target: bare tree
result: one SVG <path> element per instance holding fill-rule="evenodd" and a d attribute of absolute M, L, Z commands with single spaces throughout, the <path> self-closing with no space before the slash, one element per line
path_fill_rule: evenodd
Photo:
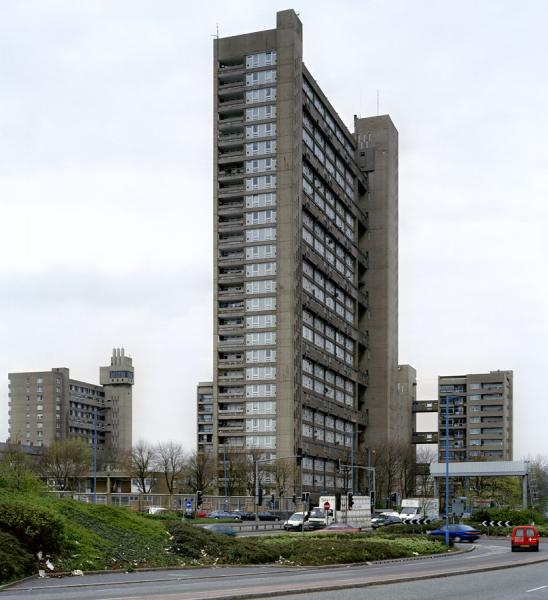
<path fill-rule="evenodd" d="M 416 487 L 418 495 L 428 497 L 433 496 L 434 490 L 434 479 L 430 474 L 430 467 L 431 463 L 436 461 L 437 457 L 437 452 L 432 448 L 428 446 L 423 446 L 418 448 L 417 447 L 416 460 L 417 464 L 416 475 Z"/>
<path fill-rule="evenodd" d="M 174 493 L 178 480 L 181 476 L 185 467 L 185 452 L 181 444 L 170 441 L 164 443 L 160 443 L 156 446 L 155 453 L 155 464 L 158 470 L 163 473 L 167 489 L 170 495 Z"/>
<path fill-rule="evenodd" d="M 216 476 L 214 468 L 214 462 L 210 454 L 206 453 L 201 453 L 195 450 L 187 457 L 185 472 L 186 485 L 194 492 L 199 491 L 207 492 L 211 488 Z"/>
<path fill-rule="evenodd" d="M 54 483 L 56 488 L 63 491 L 75 489 L 78 478 L 91 469 L 91 448 L 82 440 L 75 438 L 70 438 L 62 441 L 56 442 L 46 449 L 40 461 L 39 466 L 40 472 L 44 478 Z"/>
<path fill-rule="evenodd" d="M 139 440 L 136 445 L 131 449 L 130 470 L 132 477 L 136 479 L 139 491 L 143 493 L 150 493 L 153 482 L 153 473 L 155 458 L 155 450 L 150 444 L 143 440 Z"/>
<path fill-rule="evenodd" d="M 282 459 L 276 461 L 273 466 L 272 469 L 277 494 L 280 498 L 285 496 L 293 485 L 295 474 L 294 464 L 292 459 Z"/>

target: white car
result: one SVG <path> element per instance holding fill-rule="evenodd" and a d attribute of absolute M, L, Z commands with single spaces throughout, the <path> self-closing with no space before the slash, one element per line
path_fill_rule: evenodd
<path fill-rule="evenodd" d="M 283 529 L 287 531 L 299 531 L 303 529 L 304 512 L 296 512 L 283 523 Z M 308 530 L 311 528 L 309 522 L 310 521 L 304 521 L 304 530 Z"/>

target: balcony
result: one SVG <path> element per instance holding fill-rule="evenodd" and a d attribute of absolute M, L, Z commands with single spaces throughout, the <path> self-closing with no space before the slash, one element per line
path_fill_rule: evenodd
<path fill-rule="evenodd" d="M 234 159 L 240 159 L 243 163 L 244 155 L 244 149 L 243 145 L 230 147 L 228 151 L 222 152 L 218 152 L 218 164 L 223 165 L 234 161 Z"/>
<path fill-rule="evenodd" d="M 231 388 L 227 389 L 224 391 L 220 391 L 219 396 L 219 398 L 223 399 L 232 398 L 244 398 L 244 394 L 245 392 L 243 387 L 241 388 Z M 223 390 L 223 388 L 220 389 Z"/>
<path fill-rule="evenodd" d="M 244 364 L 244 357 L 242 353 L 232 354 L 220 355 L 218 360 L 218 364 L 221 365 L 239 366 Z"/>
<path fill-rule="evenodd" d="M 240 286 L 235 286 L 233 287 L 220 287 L 218 291 L 218 296 L 222 297 L 231 296 L 239 296 L 243 294 L 244 292 L 244 288 Z"/>
<path fill-rule="evenodd" d="M 244 269 L 220 269 L 219 276 L 219 283 L 239 282 L 243 282 L 244 278 Z"/>
<path fill-rule="evenodd" d="M 244 374 L 242 370 L 241 372 L 228 374 L 227 373 L 223 373 L 221 372 L 218 377 L 218 380 L 224 382 L 230 381 L 243 380 L 244 378 Z"/>
<path fill-rule="evenodd" d="M 244 425 L 242 421 L 236 421 L 230 422 L 230 421 L 222 424 L 220 423 L 218 427 L 219 433 L 229 433 L 238 432 L 236 433 L 244 432 Z"/>
<path fill-rule="evenodd" d="M 221 337 L 219 340 L 218 345 L 220 348 L 239 347 L 244 347 L 244 336 L 235 336 L 233 337 Z"/>
<path fill-rule="evenodd" d="M 243 219 L 238 217 L 230 219 L 226 219 L 219 221 L 218 230 L 220 232 L 232 232 L 243 229 Z"/>
<path fill-rule="evenodd" d="M 243 130 L 238 132 L 227 132 L 219 133 L 218 138 L 218 144 L 219 148 L 240 146 L 241 148 L 244 137 Z"/>
<path fill-rule="evenodd" d="M 228 196 L 238 194 L 243 194 L 244 190 L 243 182 L 243 178 L 241 177 L 233 183 L 225 182 L 227 183 L 219 183 L 218 192 L 218 196 Z"/>

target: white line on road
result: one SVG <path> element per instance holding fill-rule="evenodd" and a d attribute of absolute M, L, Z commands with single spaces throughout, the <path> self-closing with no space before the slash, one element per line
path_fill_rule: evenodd
<path fill-rule="evenodd" d="M 548 588 L 548 586 L 547 585 L 543 585 L 545 586 L 542 586 L 528 590 L 526 590 L 526 593 L 537 591 L 543 589 Z"/>

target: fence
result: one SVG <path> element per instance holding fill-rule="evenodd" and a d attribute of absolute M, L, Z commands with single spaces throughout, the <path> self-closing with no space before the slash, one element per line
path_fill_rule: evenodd
<path fill-rule="evenodd" d="M 124 507 L 139 511 L 143 511 L 150 507 L 158 507 L 184 512 L 190 500 L 193 511 L 195 507 L 195 494 L 188 494 L 126 493 L 96 493 L 96 504 Z M 201 508 L 207 511 L 224 510 L 239 510 L 251 512 L 255 511 L 255 496 L 233 496 L 226 498 L 222 496 L 204 496 Z M 275 498 L 273 504 L 270 496 L 265 496 L 262 505 L 258 510 L 288 513 L 297 510 L 300 505 L 299 501 L 296 507 L 291 498 Z M 88 503 L 93 503 L 93 493 L 86 493 L 67 491 L 52 491 L 51 494 L 59 498 L 69 498 Z"/>

